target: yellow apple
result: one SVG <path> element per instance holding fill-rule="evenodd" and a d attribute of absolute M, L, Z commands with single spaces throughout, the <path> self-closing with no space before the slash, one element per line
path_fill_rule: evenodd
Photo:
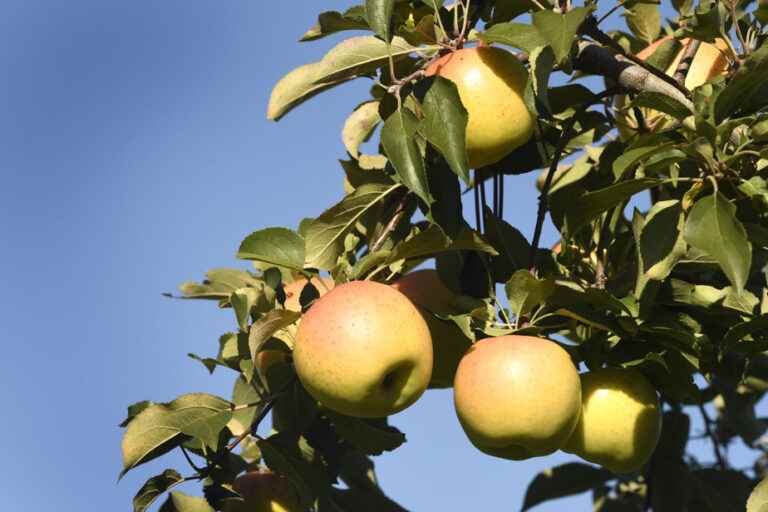
<path fill-rule="evenodd" d="M 764 478 L 754 489 L 750 495 L 747 502 L 747 512 L 764 512 L 768 511 L 768 478 Z"/>
<path fill-rule="evenodd" d="M 300 278 L 284 286 L 284 291 L 286 296 L 285 305 L 285 309 L 297 312 L 301 312 L 300 296 L 302 291 L 309 281 L 305 278 Z M 316 277 L 310 280 L 318 291 L 320 296 L 324 295 L 334 287 L 335 285 L 332 279 L 325 277 Z"/>
<path fill-rule="evenodd" d="M 640 469 L 651 456 L 658 442 L 661 430 L 661 409 L 655 388 L 640 372 L 630 369 L 607 368 L 581 374 L 582 401 L 582 413 L 578 424 L 563 450 L 577 455 L 586 460 L 601 465 L 615 473 L 628 473 Z"/>
<path fill-rule="evenodd" d="M 468 123 L 466 129 L 466 146 L 470 168 L 478 168 L 495 163 L 530 139 L 534 128 L 534 118 L 522 100 L 529 75 L 524 67 L 513 54 L 496 47 L 463 48 L 448 54 L 435 61 L 426 69 L 426 76 L 440 76 L 455 83 L 462 102 L 468 113 Z"/>
<path fill-rule="evenodd" d="M 236 478 L 232 487 L 246 501 L 235 504 L 229 503 L 223 508 L 224 512 L 303 512 L 298 495 L 293 487 L 287 479 L 269 471 L 256 471 L 244 473 Z"/>
<path fill-rule="evenodd" d="M 327 407 L 343 414 L 360 417 L 383 417 L 401 411 L 415 402 L 425 390 L 430 380 L 433 362 L 432 343 L 428 327 L 417 309 L 405 295 L 389 286 L 371 281 L 353 281 L 336 287 L 314 303 L 304 315 L 298 327 L 293 357 L 297 375 L 306 389 L 314 398 Z"/>
<path fill-rule="evenodd" d="M 701 42 L 688 70 L 684 84 L 687 89 L 691 90 L 702 85 L 709 80 L 728 71 L 730 64 L 734 59 L 729 45 L 722 39 L 716 39 L 715 44 Z M 638 125 L 634 112 L 626 104 L 628 99 L 624 96 L 618 96 L 614 105 L 617 110 L 616 122 L 619 133 L 623 140 L 628 140 L 636 133 Z M 662 128 L 668 118 L 661 113 L 651 109 L 643 108 L 641 111 L 645 120 L 646 126 L 652 130 Z M 667 75 L 673 76 L 677 69 L 687 48 L 693 41 L 688 38 L 680 40 L 681 47 L 665 71 Z M 649 59 L 660 46 L 674 39 L 673 35 L 668 35 L 654 42 L 639 52 L 636 56 L 642 60 Z"/>
<path fill-rule="evenodd" d="M 556 343 L 539 337 L 512 335 L 481 340 L 472 347 L 460 362 L 454 382 L 454 401 L 459 420 L 470 441 L 481 451 L 497 457 L 518 460 L 549 454 L 562 447 L 576 426 L 581 408 L 581 389 L 578 373 L 568 353 Z"/>
<path fill-rule="evenodd" d="M 429 328 L 433 346 L 433 365 L 432 376 L 429 387 L 434 388 L 444 388 L 452 386 L 456 370 L 462 357 L 471 345 L 471 341 L 454 323 L 436 318 L 433 313 L 450 314 L 459 312 L 456 302 L 456 295 L 442 283 L 435 269 L 424 269 L 407 274 L 394 283 L 392 287 L 398 290 L 411 300 L 418 308 Z"/>

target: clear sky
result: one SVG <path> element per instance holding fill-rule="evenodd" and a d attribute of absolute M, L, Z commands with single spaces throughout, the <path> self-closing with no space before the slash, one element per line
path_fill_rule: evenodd
<path fill-rule="evenodd" d="M 338 132 L 347 114 L 365 95 L 369 83 L 349 84 L 308 103 L 276 125 L 264 119 L 270 88 L 287 70 L 319 57 L 335 40 L 298 44 L 295 40 L 313 23 L 318 10 L 346 8 L 349 1 L 177 0 L 3 0 L 0 4 L 0 250 L 0 334 L 5 352 L 0 360 L 0 401 L 5 405 L 0 428 L 4 461 L 0 468 L 0 509 L 12 511 L 57 511 L 129 510 L 131 497 L 146 478 L 170 466 L 188 472 L 182 460 L 172 456 L 133 471 L 118 485 L 120 428 L 127 404 L 144 399 L 167 401 L 185 392 L 204 391 L 229 396 L 232 374 L 223 371 L 212 377 L 185 353 L 215 354 L 219 335 L 233 328 L 233 315 L 208 303 L 173 301 L 160 296 L 185 280 L 198 279 L 210 267 L 243 266 L 233 258 L 240 240 L 253 230 L 270 226 L 295 226 L 304 216 L 315 216 L 342 196 L 342 172 L 336 160 L 345 156 Z M 388 493 L 412 511 L 518 510 L 527 484 L 537 471 L 572 459 L 562 454 L 518 463 L 484 456 L 469 445 L 454 415 L 450 391 L 434 391 L 393 419 L 410 441 L 400 451 L 377 458 L 380 480 Z M 506 210 L 509 220 L 527 234 L 533 230 L 536 195 L 532 175 L 509 178 Z M 569 509 L 590 510 L 588 496 L 538 507 L 541 512 Z M 549 227 L 543 241 L 553 243 L 557 235 Z"/>

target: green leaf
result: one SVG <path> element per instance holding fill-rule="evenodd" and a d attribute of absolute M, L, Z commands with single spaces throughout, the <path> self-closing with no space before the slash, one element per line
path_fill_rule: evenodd
<path fill-rule="evenodd" d="M 344 237 L 367 212 L 390 196 L 393 192 L 401 188 L 400 184 L 389 185 L 385 184 L 368 184 L 358 188 L 339 203 L 328 210 L 315 220 L 310 223 L 306 229 L 306 260 L 304 264 L 308 268 L 317 268 L 323 270 L 334 269 L 338 256 L 342 253 Z"/>
<path fill-rule="evenodd" d="M 687 248 L 682 235 L 685 220 L 680 201 L 675 200 L 657 202 L 649 211 L 642 229 L 639 248 L 643 272 L 648 278 L 659 281 L 666 279 L 676 264 L 685 254 Z"/>
<path fill-rule="evenodd" d="M 267 228 L 253 233 L 243 240 L 236 256 L 241 259 L 260 261 L 268 264 L 302 271 L 305 257 L 305 243 L 301 236 L 291 230 L 284 228 Z"/>
<path fill-rule="evenodd" d="M 602 189 L 585 193 L 574 198 L 564 197 L 562 203 L 553 205 L 553 210 L 563 212 L 565 219 L 565 228 L 569 234 L 574 234 L 590 221 L 602 213 L 619 205 L 623 202 L 629 200 L 634 194 L 661 184 L 661 180 L 650 178 L 641 178 L 620 182 Z"/>
<path fill-rule="evenodd" d="M 547 45 L 548 41 L 540 34 L 538 29 L 533 25 L 510 22 L 495 24 L 484 32 L 478 35 L 481 40 L 488 44 L 497 43 L 506 45 L 523 50 L 528 54 L 532 53 L 535 49 Z"/>
<path fill-rule="evenodd" d="M 640 164 L 646 159 L 651 156 L 667 149 L 670 145 L 651 145 L 630 149 L 622 153 L 619 157 L 614 160 L 612 165 L 614 177 L 620 179 L 624 175 L 626 171 Z"/>
<path fill-rule="evenodd" d="M 133 508 L 134 512 L 144 512 L 155 502 L 158 497 L 183 481 L 182 477 L 176 470 L 168 469 L 161 474 L 148 479 L 133 499 Z"/>
<path fill-rule="evenodd" d="M 258 403 L 262 397 L 252 383 L 249 383 L 241 374 L 235 381 L 232 394 L 232 403 L 236 406 Z M 233 436 L 238 436 L 245 432 L 251 425 L 255 417 L 260 411 L 260 407 L 250 407 L 234 411 L 230 421 L 227 425 Z"/>
<path fill-rule="evenodd" d="M 402 183 L 427 204 L 431 204 L 432 198 L 428 188 L 428 183 L 423 158 L 416 141 L 415 137 L 418 127 L 418 121 L 414 114 L 407 109 L 401 108 L 389 116 L 384 123 L 381 135 L 381 142 L 388 157 Z"/>
<path fill-rule="evenodd" d="M 542 111 L 551 116 L 551 108 L 548 95 L 549 89 L 549 79 L 555 64 L 555 57 L 550 47 L 539 47 L 529 54 L 529 62 L 531 79 L 526 85 L 525 96 L 525 100 L 528 107 L 532 112 Z"/>
<path fill-rule="evenodd" d="M 698 200 L 691 210 L 685 226 L 684 234 L 686 242 L 713 257 L 739 293 L 743 290 L 749 275 L 752 259 L 752 246 L 747 237 L 745 228 L 735 215 L 736 207 L 732 204 L 720 193 L 716 193 Z"/>
<path fill-rule="evenodd" d="M 145 400 L 133 404 L 129 406 L 126 419 L 118 425 L 124 428 L 141 412 L 145 409 L 155 404 L 155 402 Z"/>
<path fill-rule="evenodd" d="M 747 512 L 768 512 L 768 477 L 766 477 L 756 486 L 750 495 L 747 504 Z"/>
<path fill-rule="evenodd" d="M 365 10 L 366 18 L 372 30 L 382 39 L 387 42 L 391 39 L 391 25 L 393 10 L 394 10 L 395 0 L 365 0 Z"/>
<path fill-rule="evenodd" d="M 301 314 L 297 312 L 285 310 L 274 310 L 265 314 L 251 325 L 248 340 L 249 348 L 254 366 L 256 366 L 258 354 L 263 344 L 276 333 L 294 323 L 301 318 Z"/>
<path fill-rule="evenodd" d="M 368 455 L 380 455 L 385 452 L 394 450 L 406 442 L 406 436 L 396 428 L 387 424 L 385 420 L 370 420 L 351 417 L 333 413 L 329 415 L 339 435 L 356 448 Z"/>
<path fill-rule="evenodd" d="M 630 9 L 625 10 L 624 15 L 628 26 L 632 32 L 640 39 L 649 44 L 655 41 L 659 36 L 661 29 L 661 13 L 658 5 L 654 3 L 637 3 Z"/>
<path fill-rule="evenodd" d="M 643 108 L 650 108 L 668 114 L 677 120 L 682 120 L 693 114 L 693 111 L 686 105 L 667 95 L 655 92 L 642 92 L 633 99 L 632 105 Z"/>
<path fill-rule="evenodd" d="M 219 268 L 221 269 L 211 269 L 206 274 L 206 278 L 202 283 L 190 282 L 186 282 L 178 287 L 185 299 L 211 299 L 216 300 L 229 299 L 232 292 L 237 289 L 247 287 L 262 288 L 264 283 L 249 272 L 237 269 Z"/>
<path fill-rule="evenodd" d="M 597 487 L 614 478 L 612 472 L 581 463 L 567 463 L 544 471 L 535 477 L 528 487 L 522 508 L 523 512 L 528 510 L 541 503 L 550 500 L 582 493 Z"/>
<path fill-rule="evenodd" d="M 737 324 L 730 328 L 723 339 L 723 343 L 727 346 L 733 345 L 739 342 L 745 341 L 745 339 L 756 333 L 761 332 L 768 334 L 768 315 L 763 314 L 748 321 Z"/>
<path fill-rule="evenodd" d="M 527 267 L 530 256 L 531 247 L 524 235 L 517 229 L 502 219 L 493 214 L 492 210 L 486 206 L 484 210 L 484 216 L 485 234 L 492 246 L 498 251 L 499 255 L 491 258 L 491 266 L 495 282 L 505 282 L 509 280 L 514 272 Z"/>
<path fill-rule="evenodd" d="M 380 67 L 387 64 L 390 54 L 394 60 L 410 55 L 417 49 L 400 37 L 394 37 L 389 44 L 373 36 L 359 36 L 344 40 L 326 54 L 320 62 L 320 67 L 315 81 L 325 83 L 359 76 L 370 73 Z M 425 46 L 418 48 L 425 51 L 433 48 Z"/>
<path fill-rule="evenodd" d="M 444 157 L 454 173 L 462 179 L 465 183 L 469 184 L 469 168 L 466 150 L 466 127 L 468 119 L 467 111 L 463 106 L 456 87 L 454 83 L 441 77 L 436 77 L 425 96 L 422 104 L 424 117 L 419 125 L 418 130 Z"/>
<path fill-rule="evenodd" d="M 461 197 L 461 190 L 459 181 L 444 159 L 429 150 L 430 162 L 427 169 L 429 188 L 434 200 L 426 216 L 433 223 L 438 225 L 449 238 L 456 237 L 465 225 L 463 217 Z"/>
<path fill-rule="evenodd" d="M 188 495 L 178 492 L 172 492 L 168 499 L 159 510 L 159 512 L 214 512 L 214 509 L 210 506 L 205 498 L 188 496 Z"/>
<path fill-rule="evenodd" d="M 496 250 L 479 237 L 477 233 L 466 227 L 451 241 L 438 226 L 433 225 L 413 237 L 397 245 L 388 259 L 388 265 L 403 260 L 432 257 L 447 252 L 468 250 L 484 252 L 493 255 L 498 255 Z"/>
<path fill-rule="evenodd" d="M 320 78 L 324 76 L 323 72 L 324 66 L 320 61 L 301 66 L 293 70 L 279 80 L 272 90 L 267 111 L 267 120 L 277 121 L 294 108 L 318 94 L 356 77 L 348 76 L 338 79 L 319 82 Z"/>
<path fill-rule="evenodd" d="M 359 148 L 361 144 L 369 139 L 377 125 L 381 120 L 379 113 L 380 101 L 370 101 L 362 104 L 347 118 L 342 131 L 342 140 L 349 154 L 356 159 L 359 157 Z"/>
<path fill-rule="evenodd" d="M 584 7 L 577 7 L 564 14 L 557 13 L 550 10 L 543 10 L 535 12 L 532 16 L 534 26 L 537 28 L 539 33 L 552 49 L 554 53 L 557 63 L 562 65 L 569 55 L 573 44 L 576 40 L 576 35 L 581 24 L 587 16 L 591 13 L 592 9 Z"/>
<path fill-rule="evenodd" d="M 510 308 L 517 318 L 525 316 L 529 313 L 537 306 L 545 302 L 552 294 L 555 290 L 555 282 L 551 279 L 536 279 L 528 270 L 518 270 L 506 284 L 505 289 L 509 302 Z"/>
<path fill-rule="evenodd" d="M 343 31 L 354 30 L 367 30 L 370 28 L 365 19 L 363 6 L 350 9 L 344 13 L 333 11 L 327 11 L 320 14 L 317 23 L 303 34 L 299 41 L 303 42 L 312 41 Z"/>
<path fill-rule="evenodd" d="M 339 489 L 335 488 L 332 490 L 333 496 L 333 502 L 337 509 L 332 512 L 408 512 L 407 510 L 386 496 L 378 489 L 373 490 L 365 489 Z M 323 508 L 320 512 L 326 512 Z"/>
<path fill-rule="evenodd" d="M 251 308 L 255 305 L 258 299 L 259 292 L 252 288 L 241 288 L 233 292 L 230 298 L 230 302 L 236 315 L 236 319 L 241 330 L 246 332 L 250 318 Z"/>
<path fill-rule="evenodd" d="M 219 433 L 226 425 L 232 415 L 230 402 L 208 394 L 198 393 L 184 395 L 169 403 L 149 406 L 136 416 L 128 425 L 122 441 L 123 468 L 121 476 L 137 466 L 170 451 L 184 441 L 184 435 L 197 438 L 209 446 L 216 447 Z"/>
<path fill-rule="evenodd" d="M 725 118 L 746 107 L 759 108 L 763 107 L 768 97 L 768 90 L 766 90 L 766 82 L 768 78 L 768 45 L 764 44 L 759 49 L 749 55 L 744 61 L 728 82 L 725 88 L 718 96 L 715 102 L 715 122 L 720 123 Z"/>
<path fill-rule="evenodd" d="M 306 508 L 315 501 L 316 497 L 329 492 L 329 483 L 325 474 L 325 470 L 311 464 L 304 458 L 298 445 L 299 441 L 292 437 L 281 434 L 275 434 L 266 439 L 261 439 L 257 441 L 258 446 L 261 451 L 264 461 L 268 467 L 277 473 L 286 477 L 294 486 Z"/>

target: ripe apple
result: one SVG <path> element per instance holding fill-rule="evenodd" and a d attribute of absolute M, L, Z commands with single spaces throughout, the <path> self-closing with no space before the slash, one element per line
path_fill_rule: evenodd
<path fill-rule="evenodd" d="M 556 343 L 543 338 L 516 335 L 483 339 L 472 347 L 460 362 L 454 384 L 454 401 L 459 420 L 470 441 L 483 452 L 498 457 L 517 460 L 549 454 L 562 447 L 576 426 L 581 408 L 581 390 L 578 373 L 568 353 Z"/>
<path fill-rule="evenodd" d="M 734 59 L 730 47 L 723 39 L 716 39 L 715 44 L 701 42 L 688 70 L 684 84 L 687 89 L 691 90 L 702 85 L 709 80 L 728 71 L 730 64 Z M 625 96 L 618 96 L 614 105 L 617 110 L 616 122 L 621 138 L 626 141 L 636 133 L 638 125 L 634 112 L 626 106 L 627 100 Z M 660 129 L 665 123 L 668 118 L 661 113 L 651 109 L 643 108 L 642 111 L 646 126 L 652 129 Z M 667 75 L 673 76 L 677 69 L 688 45 L 692 44 L 691 38 L 680 39 L 681 47 L 665 71 Z M 659 47 L 665 43 L 674 39 L 673 35 L 668 35 L 654 42 L 639 52 L 636 56 L 643 60 L 650 58 Z"/>
<path fill-rule="evenodd" d="M 245 473 L 237 477 L 233 484 L 233 489 L 244 498 L 245 503 L 228 504 L 223 508 L 224 512 L 302 512 L 299 498 L 293 487 L 286 478 L 266 470 L 262 471 L 255 470 Z"/>
<path fill-rule="evenodd" d="M 493 47 L 463 48 L 448 54 L 435 61 L 426 69 L 426 76 L 441 76 L 455 83 L 462 102 L 468 113 L 468 123 L 466 129 L 466 146 L 470 168 L 477 168 L 493 164 L 529 140 L 533 132 L 534 118 L 522 99 L 528 79 L 527 71 L 514 55 L 502 49 Z"/>
<path fill-rule="evenodd" d="M 284 291 L 286 296 L 285 305 L 285 309 L 290 311 L 301 312 L 300 296 L 302 291 L 309 281 L 305 278 L 300 278 L 284 286 Z M 334 281 L 327 277 L 317 277 L 310 280 L 318 291 L 320 296 L 323 296 L 335 286 Z"/>
<path fill-rule="evenodd" d="M 433 360 L 432 343 L 428 327 L 417 309 L 405 295 L 389 286 L 371 281 L 353 281 L 336 287 L 314 303 L 304 315 L 298 327 L 293 356 L 297 375 L 304 386 L 313 397 L 327 407 L 343 414 L 360 417 L 383 417 L 401 411 L 415 402 L 425 390 L 430 380 Z"/>
<path fill-rule="evenodd" d="M 619 474 L 632 472 L 642 467 L 652 454 L 658 442 L 661 430 L 661 409 L 656 391 L 649 381 L 638 371 L 629 369 L 606 368 L 581 374 L 582 402 L 582 413 L 578 425 L 563 449 L 593 463 L 599 464 L 612 471 Z"/>
<path fill-rule="evenodd" d="M 456 295 L 442 283 L 435 269 L 425 269 L 409 273 L 393 283 L 392 287 L 398 290 L 411 300 L 418 308 L 428 327 L 431 335 L 433 352 L 433 365 L 432 376 L 429 387 L 434 388 L 444 388 L 452 386 L 457 367 L 462 357 L 471 345 L 471 340 L 467 338 L 458 326 L 451 322 L 438 319 L 432 313 L 450 314 L 459 312 L 456 302 Z"/>
<path fill-rule="evenodd" d="M 747 502 L 747 512 L 762 512 L 768 509 L 768 477 L 766 477 L 756 486 L 750 495 Z"/>

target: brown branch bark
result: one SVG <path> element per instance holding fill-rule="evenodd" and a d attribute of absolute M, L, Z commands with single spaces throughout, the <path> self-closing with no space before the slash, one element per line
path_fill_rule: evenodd
<path fill-rule="evenodd" d="M 582 41 L 578 43 L 579 51 L 574 63 L 575 69 L 588 73 L 603 76 L 612 79 L 620 86 L 631 91 L 640 92 L 649 92 L 658 93 L 671 98 L 693 110 L 693 104 L 677 85 L 672 85 L 647 69 L 625 59 L 621 56 L 615 54 L 605 47 L 595 43 Z"/>

